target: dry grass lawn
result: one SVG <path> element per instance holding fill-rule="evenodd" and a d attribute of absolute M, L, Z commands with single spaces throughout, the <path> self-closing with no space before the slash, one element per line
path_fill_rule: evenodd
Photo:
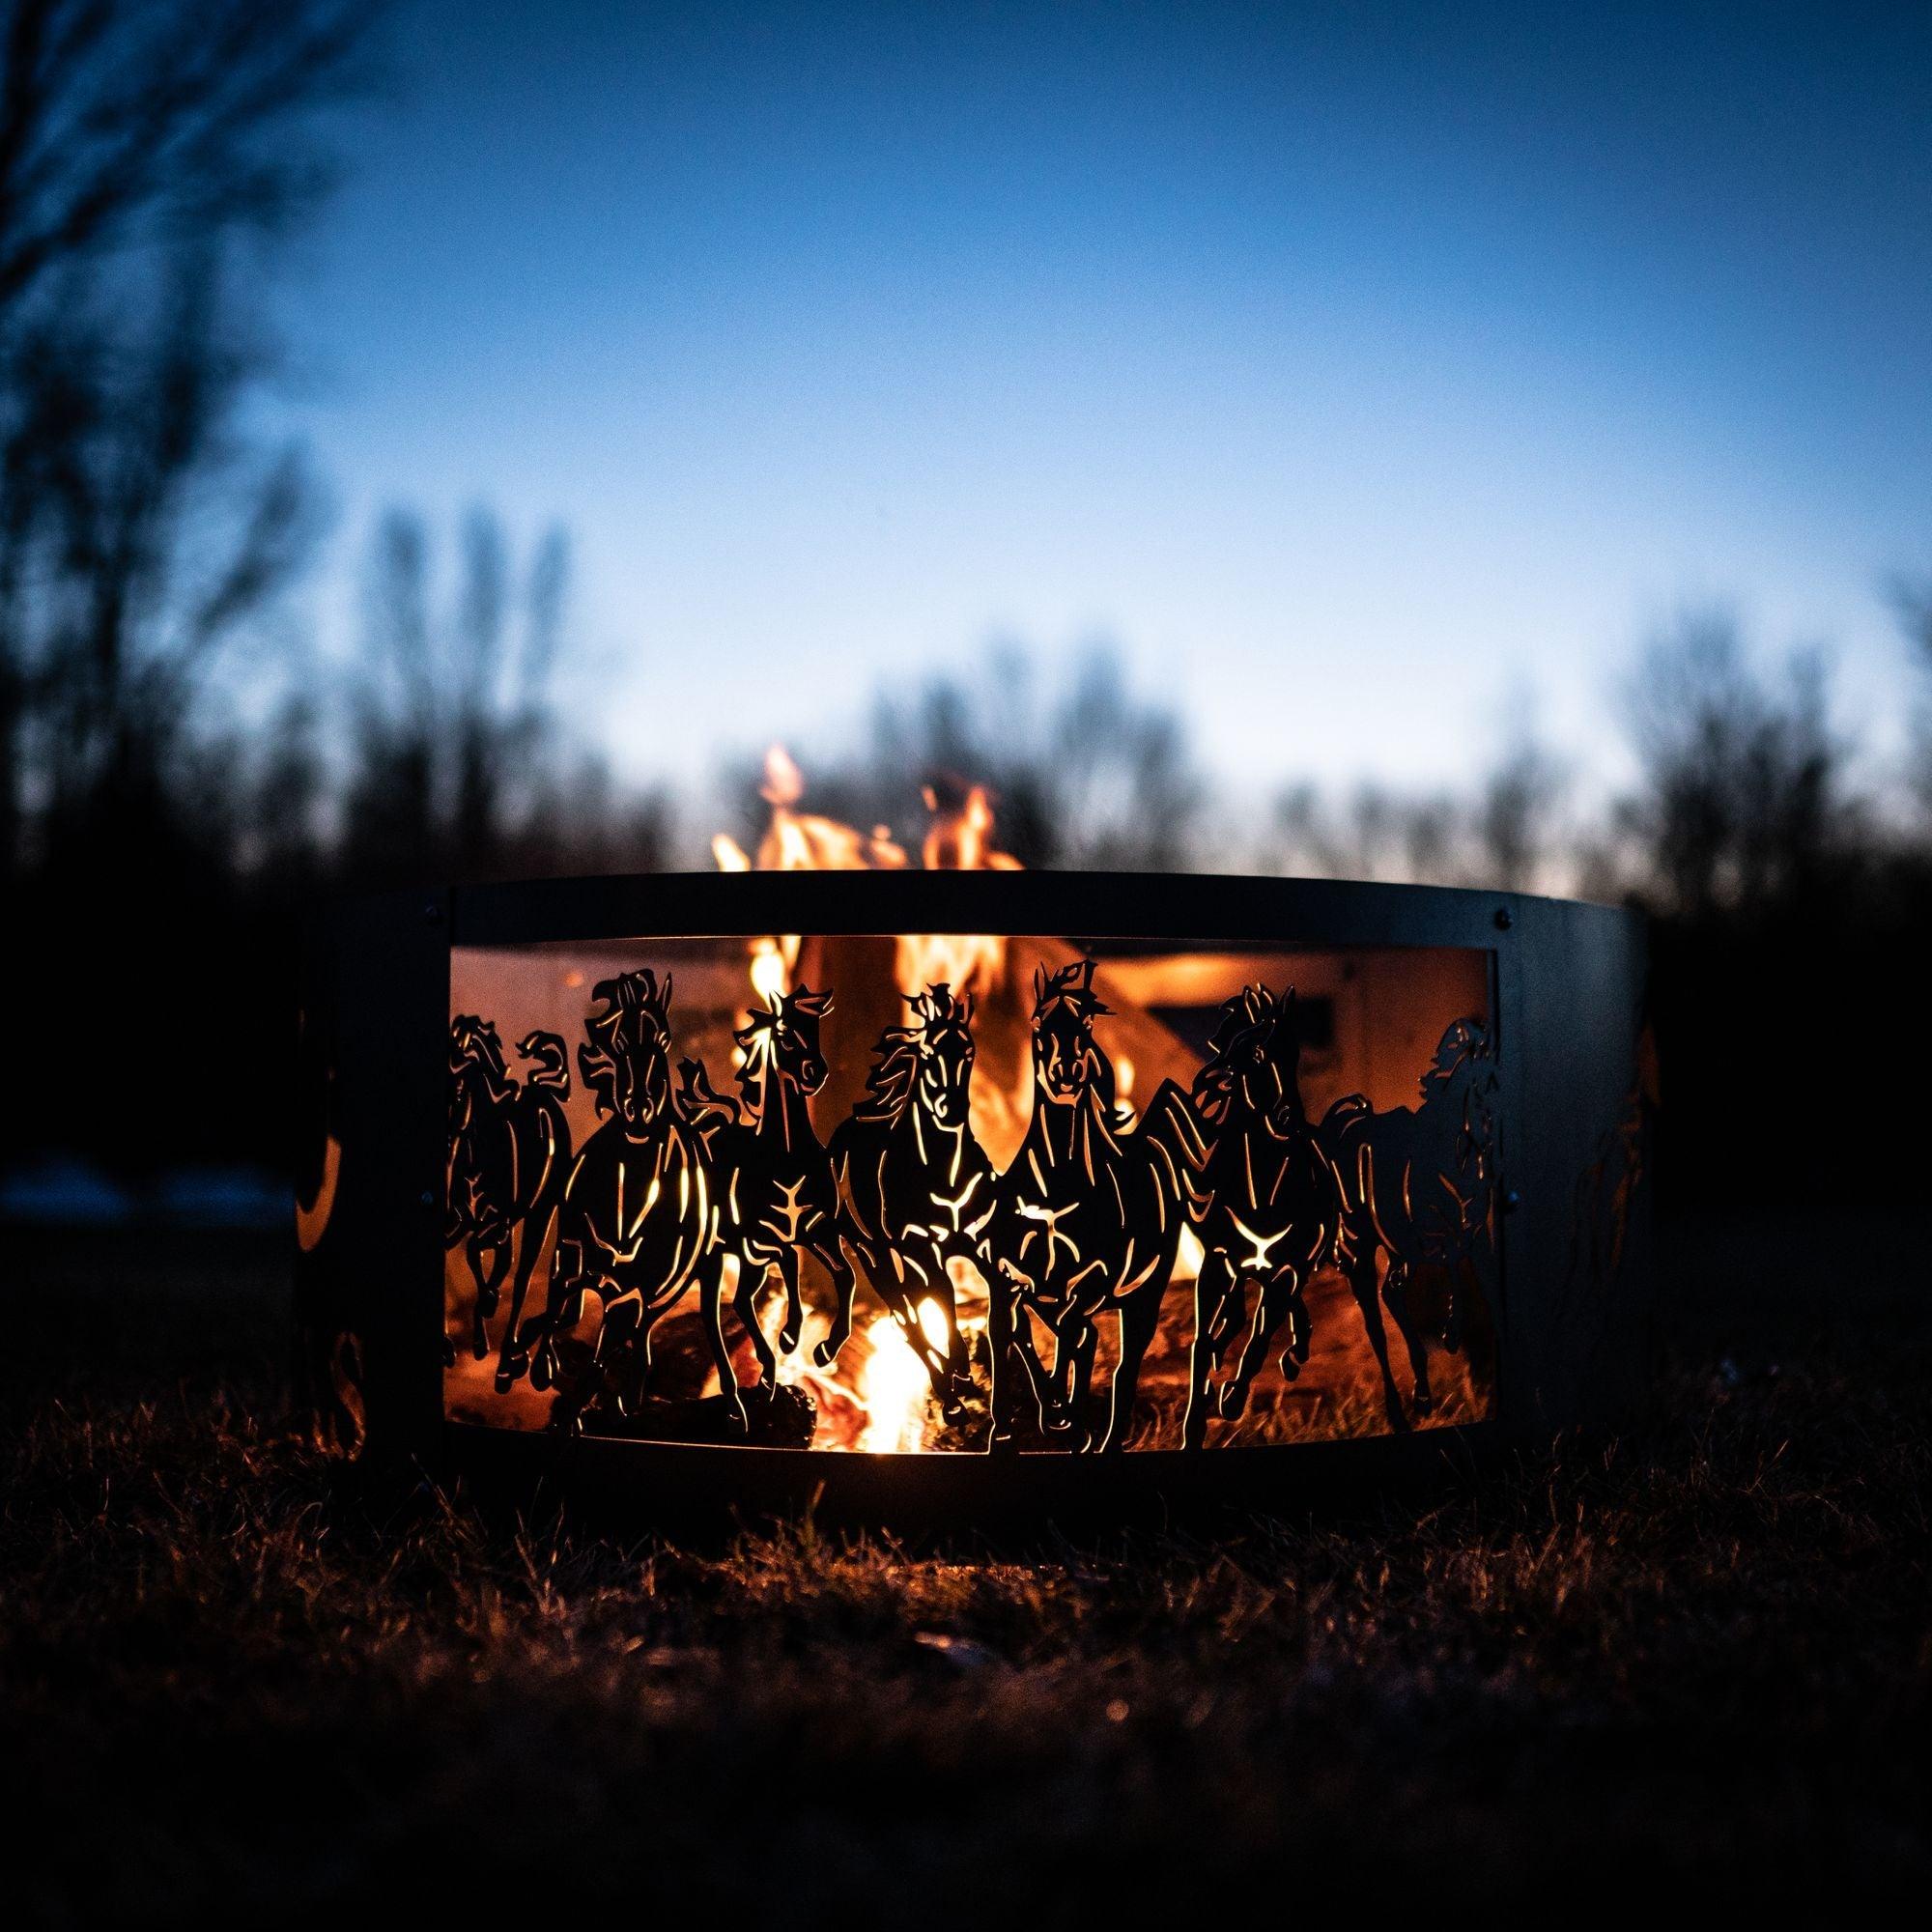
<path fill-rule="evenodd" d="M 273 1248 L 182 1237 L 164 1244 L 9 1238 L 4 1287 L 10 1363 L 0 1389 L 0 1792 L 13 1922 L 334 1919 L 399 1887 L 444 1923 L 460 1906 L 658 1920 L 666 1907 L 724 1923 L 1078 1925 L 1115 1908 L 1217 1919 L 1257 1896 L 1276 1922 L 1307 1909 L 1536 1907 L 1560 1918 L 1624 1895 L 1647 1907 L 1923 1889 L 1932 1878 L 1927 1478 L 1932 1474 L 1932 1347 L 1922 1225 L 1853 1222 L 1675 1230 L 1666 1348 L 1654 1406 L 1617 1443 L 1571 1443 L 1426 1513 L 1249 1524 L 1225 1542 L 1139 1539 L 993 1552 L 819 1539 L 808 1527 L 698 1549 L 504 1529 L 424 1489 L 370 1519 L 282 1425 L 280 1262 Z"/>

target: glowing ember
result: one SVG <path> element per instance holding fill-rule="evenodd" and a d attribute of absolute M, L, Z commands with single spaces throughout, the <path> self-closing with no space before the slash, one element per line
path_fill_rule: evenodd
<path fill-rule="evenodd" d="M 797 1349 L 778 1358 L 778 1382 L 809 1392 L 819 1410 L 815 1447 L 874 1453 L 913 1453 L 923 1449 L 931 1388 L 925 1371 L 893 1317 L 880 1315 L 862 1326 L 847 1346 L 838 1373 L 813 1366 L 812 1350 L 829 1330 L 829 1320 L 822 1311 L 809 1308 Z M 777 1351 L 783 1316 L 783 1296 L 775 1290 L 762 1295 L 757 1315 L 759 1326 Z M 938 1301 L 927 1298 L 918 1309 L 922 1329 L 935 1347 L 947 1347 L 946 1318 Z M 852 1361 L 859 1364 L 853 1382 L 840 1379 Z M 716 1393 L 715 1374 L 706 1383 L 706 1394 Z"/>

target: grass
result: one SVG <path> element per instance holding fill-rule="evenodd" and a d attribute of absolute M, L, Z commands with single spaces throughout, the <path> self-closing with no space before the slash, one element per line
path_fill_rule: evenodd
<path fill-rule="evenodd" d="M 9 1243 L 10 1367 L 0 1392 L 0 1808 L 12 1839 L 8 1883 L 26 1921 L 333 1917 L 407 1887 L 417 1910 L 675 1911 L 785 1923 L 1078 1922 L 1120 1905 L 1195 1919 L 1308 1904 L 1583 1908 L 1628 1892 L 1647 1905 L 1921 1889 L 1932 1876 L 1927 1476 L 1932 1474 L 1932 1352 L 1920 1227 L 1875 1221 L 1679 1229 L 1656 1403 L 1617 1443 L 1568 1443 L 1425 1514 L 1251 1524 L 1222 1543 L 1151 1538 L 994 1553 L 818 1539 L 809 1526 L 707 1549 L 607 1543 L 491 1525 L 427 1490 L 372 1521 L 283 1427 L 277 1256 L 229 1244 Z"/>

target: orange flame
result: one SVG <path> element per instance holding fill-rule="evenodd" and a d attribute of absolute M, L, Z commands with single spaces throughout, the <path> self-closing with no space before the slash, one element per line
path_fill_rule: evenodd
<path fill-rule="evenodd" d="M 1018 860 L 992 847 L 990 841 L 994 819 L 990 798 L 983 784 L 971 785 L 961 806 L 952 810 L 943 810 L 933 785 L 923 786 L 922 796 L 933 821 L 923 841 L 922 862 L 925 869 L 1021 869 Z"/>
<path fill-rule="evenodd" d="M 895 976 L 902 992 L 911 995 L 932 983 L 947 983 L 958 991 L 983 996 L 1005 983 L 1007 949 L 1005 936 L 982 934 L 909 934 L 898 937 Z M 991 845 L 994 815 L 986 787 L 973 783 L 957 808 L 943 808 L 933 785 L 923 787 L 923 798 L 933 818 L 923 842 L 922 857 L 925 869 L 1020 869 L 1018 861 Z"/>
<path fill-rule="evenodd" d="M 889 829 L 881 825 L 868 834 L 831 818 L 794 810 L 804 793 L 805 781 L 795 761 L 781 745 L 773 745 L 766 753 L 760 794 L 771 807 L 771 820 L 756 851 L 756 870 L 898 869 L 907 866 L 906 852 L 890 838 Z M 724 869 L 747 869 L 750 866 L 733 863 L 744 856 L 732 841 L 720 838 L 713 845 Z M 722 846 L 729 846 L 733 858 L 727 858 Z"/>
<path fill-rule="evenodd" d="M 891 1316 L 874 1317 L 847 1345 L 853 1367 L 825 1372 L 810 1365 L 810 1350 L 829 1323 L 813 1310 L 798 1348 L 778 1366 L 779 1380 L 808 1388 L 818 1403 L 824 1440 L 879 1454 L 921 1449 L 931 1413 L 929 1380 L 917 1353 Z M 827 816 L 799 810 L 807 783 L 796 762 L 781 745 L 767 750 L 760 794 L 770 808 L 770 820 L 753 855 L 724 833 L 712 838 L 720 870 L 899 869 L 908 867 L 907 853 L 882 825 L 867 833 Z M 1002 934 L 899 934 L 895 972 L 900 989 L 910 995 L 939 981 L 982 996 L 1005 985 L 1008 941 Z M 955 804 L 944 803 L 933 785 L 922 791 L 930 819 L 919 851 L 925 869 L 1020 869 L 1018 860 L 995 847 L 993 799 L 984 785 L 971 784 Z M 749 967 L 753 988 L 762 1003 L 788 991 L 802 944 L 799 934 L 762 936 L 751 942 Z M 917 1318 L 928 1341 L 946 1347 L 946 1319 L 937 1299 L 922 1303 Z M 983 1327 L 985 1317 L 961 1314 L 962 1333 Z"/>
<path fill-rule="evenodd" d="M 771 808 L 770 821 L 753 856 L 725 833 L 713 837 L 713 852 L 721 870 L 900 869 L 908 866 L 907 854 L 883 824 L 867 833 L 827 816 L 798 810 L 807 781 L 785 747 L 775 744 L 766 751 L 760 795 Z M 979 934 L 906 934 L 897 939 L 896 978 L 902 991 L 912 995 L 930 983 L 947 982 L 957 991 L 986 994 L 1004 983 L 1007 952 L 1005 936 Z M 931 821 L 921 844 L 921 862 L 925 869 L 1020 869 L 1018 861 L 993 845 L 994 810 L 986 786 L 972 784 L 956 807 L 943 805 L 933 785 L 922 791 Z M 754 942 L 750 968 L 754 989 L 763 1000 L 787 990 L 800 945 L 799 935 L 776 935 Z"/>

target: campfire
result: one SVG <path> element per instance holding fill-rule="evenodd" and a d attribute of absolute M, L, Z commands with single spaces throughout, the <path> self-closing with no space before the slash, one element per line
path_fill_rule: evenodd
<path fill-rule="evenodd" d="M 1437 1426 L 1486 1415 L 1493 1382 L 1489 1287 L 1495 1085 L 1484 958 L 1451 951 L 1406 960 L 1398 976 L 1370 954 L 1267 947 L 1177 949 L 1065 935 L 944 930 L 870 934 L 777 931 L 590 956 L 460 951 L 452 959 L 451 1222 L 445 1274 L 449 1412 L 490 1424 L 781 1442 L 850 1451 L 1196 1447 Z M 997 801 L 975 782 L 928 786 L 919 864 L 884 825 L 867 831 L 808 809 L 805 775 L 775 746 L 761 786 L 770 821 L 753 852 L 721 834 L 713 848 L 724 872 L 1016 871 L 997 842 Z M 585 1035 L 571 1091 L 567 1041 Z"/>
<path fill-rule="evenodd" d="M 375 910 L 362 940 L 335 941 L 316 1012 L 321 1187 L 299 1219 L 313 1398 L 338 1434 L 380 1425 L 381 1319 L 355 1301 L 385 1276 L 381 1149 L 427 1129 L 418 1099 L 375 1102 L 369 1057 L 387 1038 L 392 1092 L 419 1097 L 427 1074 L 394 1026 L 344 1030 L 344 1016 L 378 1009 L 384 959 L 446 977 L 440 1183 L 441 1406 L 420 1438 L 557 1441 L 977 1462 L 991 1456 L 1203 1455 L 1465 1433 L 1518 1413 L 1579 1413 L 1628 1354 L 1615 1313 L 1634 1275 L 1648 1104 L 1633 1041 L 1641 928 L 1600 910 L 1404 889 L 1028 873 L 999 847 L 999 799 L 973 781 L 935 783 L 914 837 L 816 812 L 797 762 L 775 747 L 764 765 L 767 825 L 752 850 L 720 836 L 717 875 L 485 889 L 436 903 L 409 948 Z M 1503 1041 L 1563 1072 L 1561 1088 L 1513 1100 Z M 1573 1001 L 1558 975 L 1574 928 L 1596 933 Z M 1510 1161 L 1504 1127 L 1519 1104 L 1535 1123 Z M 1537 1207 L 1512 1223 L 1527 1177 Z"/>

